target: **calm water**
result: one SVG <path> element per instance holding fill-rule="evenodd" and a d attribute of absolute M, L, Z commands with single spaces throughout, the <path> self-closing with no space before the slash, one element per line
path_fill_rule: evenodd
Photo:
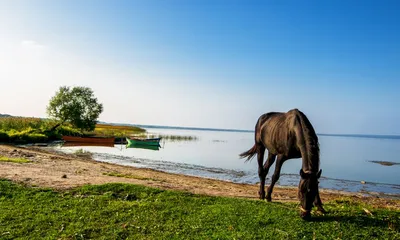
<path fill-rule="evenodd" d="M 238 155 L 252 147 L 254 143 L 254 132 L 206 131 L 177 129 L 147 128 L 148 133 L 156 133 L 189 136 L 198 136 L 198 141 L 174 142 L 169 141 L 161 142 L 162 147 L 159 151 L 131 148 L 127 148 L 123 145 L 115 145 L 115 147 L 56 147 L 56 149 L 65 152 L 73 152 L 79 149 L 93 152 L 95 160 L 133 166 L 151 168 L 163 171 L 214 178 L 236 182 L 253 184 L 259 182 L 256 157 L 250 162 L 245 163 L 243 159 L 239 159 Z M 400 165 L 386 166 L 370 162 L 372 160 L 379 161 L 400 162 L 400 139 L 392 139 L 326 136 L 319 136 L 320 141 L 322 177 L 320 181 L 321 188 L 361 192 L 377 192 L 389 194 L 400 195 Z M 297 186 L 299 179 L 299 171 L 301 167 L 301 159 L 293 159 L 285 162 L 282 168 L 282 173 L 278 185 L 287 186 Z M 274 170 L 273 165 L 267 177 L 269 182 Z M 367 184 L 360 184 L 364 180 Z"/>

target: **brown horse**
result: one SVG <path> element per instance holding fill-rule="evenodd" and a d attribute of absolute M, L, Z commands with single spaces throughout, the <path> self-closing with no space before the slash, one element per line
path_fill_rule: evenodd
<path fill-rule="evenodd" d="M 301 217 L 308 220 L 311 216 L 310 213 L 314 203 L 320 212 L 326 213 L 322 206 L 322 202 L 319 195 L 318 180 L 322 172 L 319 168 L 319 145 L 318 138 L 310 122 L 304 113 L 295 108 L 286 113 L 280 112 L 270 112 L 260 116 L 255 127 L 255 145 L 249 150 L 240 154 L 241 159 L 247 157 L 248 162 L 256 153 L 258 158 L 258 172 L 260 180 L 260 186 L 259 195 L 260 199 L 265 199 L 265 179 L 272 164 L 276 161 L 275 171 L 273 175 L 271 184 L 268 188 L 267 195 L 267 201 L 271 201 L 271 195 L 275 184 L 279 178 L 282 165 L 286 160 L 296 158 L 302 158 L 302 168 L 299 173 L 301 177 L 298 190 L 298 196 L 300 200 L 301 210 Z M 263 165 L 265 148 L 268 150 L 268 158 Z"/>

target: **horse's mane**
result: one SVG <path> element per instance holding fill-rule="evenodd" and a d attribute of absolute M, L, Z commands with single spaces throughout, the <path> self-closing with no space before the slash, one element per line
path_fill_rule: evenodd
<path fill-rule="evenodd" d="M 318 137 L 312 125 L 304 113 L 300 111 L 298 111 L 300 114 L 301 128 L 302 126 L 303 135 L 305 142 L 308 156 L 308 159 L 304 159 L 304 161 L 308 161 L 308 164 L 311 170 L 315 172 L 319 170 L 320 159 L 319 157 L 320 151 Z"/>

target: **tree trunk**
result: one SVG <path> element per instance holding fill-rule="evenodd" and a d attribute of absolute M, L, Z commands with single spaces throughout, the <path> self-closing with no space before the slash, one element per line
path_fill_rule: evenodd
<path fill-rule="evenodd" d="M 49 131 L 49 132 L 53 132 L 56 128 L 63 124 L 62 122 L 60 123 L 59 123 L 52 127 Z"/>

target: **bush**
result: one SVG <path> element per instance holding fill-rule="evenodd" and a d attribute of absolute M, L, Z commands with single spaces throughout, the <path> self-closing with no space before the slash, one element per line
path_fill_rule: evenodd
<path fill-rule="evenodd" d="M 9 138 L 10 142 L 21 143 L 29 143 L 42 142 L 46 142 L 48 139 L 49 138 L 45 135 L 40 133 L 31 133 L 28 131 L 24 131 L 18 132 L 12 131 L 9 136 Z"/>
<path fill-rule="evenodd" d="M 9 137 L 7 133 L 3 131 L 0 130 L 0 142 L 8 142 L 9 141 Z"/>
<path fill-rule="evenodd" d="M 9 131 L 9 138 L 10 142 L 20 143 L 24 143 L 28 142 L 29 138 L 28 135 L 30 134 L 31 130 L 32 129 L 28 129 L 24 131 L 17 131 L 13 129 Z"/>
<path fill-rule="evenodd" d="M 53 140 L 57 140 L 61 139 L 62 135 L 54 131 L 53 132 L 47 131 L 46 130 L 43 134 L 46 136 L 49 141 Z"/>
<path fill-rule="evenodd" d="M 28 142 L 34 143 L 39 142 L 46 142 L 48 141 L 48 137 L 46 135 L 37 133 L 31 133 L 27 135 Z"/>
<path fill-rule="evenodd" d="M 78 129 L 67 126 L 61 126 L 56 129 L 56 134 L 61 135 L 77 136 L 81 136 L 82 135 L 80 131 L 79 129 L 78 131 Z"/>

